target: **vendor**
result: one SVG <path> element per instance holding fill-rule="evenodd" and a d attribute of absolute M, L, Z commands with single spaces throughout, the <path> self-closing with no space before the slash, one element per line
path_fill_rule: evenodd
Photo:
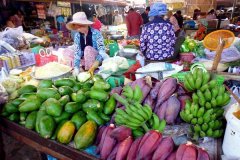
<path fill-rule="evenodd" d="M 73 30 L 77 31 L 77 32 L 74 37 L 75 52 L 74 57 L 74 70 L 73 75 L 77 76 L 79 72 L 81 67 L 79 66 L 85 66 L 85 70 L 89 70 L 89 71 L 92 75 L 94 71 L 98 67 L 102 60 L 108 57 L 108 56 L 105 51 L 105 48 L 103 38 L 100 32 L 90 27 L 93 23 L 87 19 L 85 12 L 78 12 L 73 15 L 73 20 L 66 25 L 66 26 L 69 30 Z"/>
<path fill-rule="evenodd" d="M 140 39 L 140 47 L 141 51 L 147 60 L 153 60 L 157 61 L 161 60 L 162 61 L 170 59 L 174 57 L 174 47 L 176 38 L 175 37 L 174 28 L 172 24 L 170 22 L 163 19 L 164 15 L 166 15 L 167 11 L 167 5 L 163 3 L 157 2 L 152 5 L 150 9 L 149 16 L 152 19 L 153 16 L 153 20 L 146 24 L 143 28 L 142 33 Z"/>

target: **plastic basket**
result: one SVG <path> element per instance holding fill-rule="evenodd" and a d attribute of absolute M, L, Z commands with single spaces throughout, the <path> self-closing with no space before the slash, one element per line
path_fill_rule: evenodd
<path fill-rule="evenodd" d="M 212 32 L 205 37 L 203 41 L 203 43 L 204 47 L 210 50 L 216 50 L 220 43 L 220 39 L 222 38 L 225 42 L 224 48 L 226 48 L 230 47 L 233 42 L 235 38 L 235 36 L 233 32 L 226 30 L 220 30 Z"/>

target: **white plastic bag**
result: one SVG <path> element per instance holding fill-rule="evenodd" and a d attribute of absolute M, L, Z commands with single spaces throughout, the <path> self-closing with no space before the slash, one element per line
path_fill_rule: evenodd
<path fill-rule="evenodd" d="M 23 32 L 23 28 L 24 27 L 20 26 L 16 28 L 7 28 L 9 27 L 5 28 L 5 30 L 4 31 L 0 33 L 0 38 L 2 38 L 6 35 L 9 37 L 13 38 L 17 38 L 21 36 Z"/>
<path fill-rule="evenodd" d="M 240 59 L 240 53 L 236 47 L 234 46 L 232 46 L 229 48 L 224 49 L 222 53 L 221 60 L 220 62 L 223 63 L 231 62 L 236 61 Z M 215 53 L 215 51 L 211 52 L 211 51 L 207 49 L 203 50 L 205 51 L 207 59 L 212 60 L 214 60 L 215 56 L 216 51 Z"/>

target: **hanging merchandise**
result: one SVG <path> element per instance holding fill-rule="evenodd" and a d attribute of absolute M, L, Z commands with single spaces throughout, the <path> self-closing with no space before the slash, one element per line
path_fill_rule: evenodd
<path fill-rule="evenodd" d="M 46 19 L 46 16 L 45 5 L 41 4 L 37 4 L 36 6 L 37 10 L 38 18 L 42 19 Z"/>

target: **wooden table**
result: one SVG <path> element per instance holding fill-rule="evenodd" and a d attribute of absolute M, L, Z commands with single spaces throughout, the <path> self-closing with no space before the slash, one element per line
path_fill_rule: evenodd
<path fill-rule="evenodd" d="M 69 146 L 64 145 L 52 140 L 42 138 L 35 132 L 25 128 L 16 123 L 10 121 L 5 118 L 0 117 L 0 160 L 4 160 L 4 156 L 2 140 L 1 132 L 3 132 L 19 141 L 24 143 L 32 147 L 38 151 L 42 153 L 45 153 L 50 155 L 61 160 L 97 160 L 99 159 L 95 157 L 90 155 L 85 152 L 81 151 L 79 151 Z"/>

